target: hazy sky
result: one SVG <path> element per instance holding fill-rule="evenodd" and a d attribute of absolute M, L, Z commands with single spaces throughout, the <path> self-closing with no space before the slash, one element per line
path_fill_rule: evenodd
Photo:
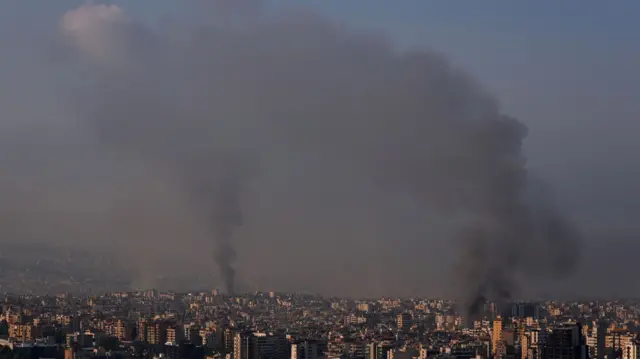
<path fill-rule="evenodd" d="M 390 3 L 386 1 L 349 2 L 334 0 L 310 1 L 279 0 L 271 2 L 277 6 L 296 4 L 312 7 L 352 27 L 381 29 L 400 43 L 410 47 L 426 47 L 445 53 L 455 63 L 469 70 L 497 95 L 506 111 L 513 114 L 528 125 L 531 131 L 526 143 L 530 166 L 552 183 L 564 205 L 569 206 L 574 214 L 588 223 L 597 217 L 599 226 L 602 221 L 635 230 L 640 228 L 629 213 L 640 214 L 640 166 L 634 165 L 637 157 L 636 135 L 639 131 L 640 95 L 640 46 L 637 41 L 640 3 L 629 1 L 612 3 L 593 0 L 561 2 L 549 1 L 514 2 L 497 0 L 477 2 L 424 1 L 414 0 Z M 46 2 L 11 0 L 4 5 L 0 18 L 0 29 L 27 23 L 34 33 L 39 27 L 53 25 L 65 11 L 84 2 L 75 0 L 50 1 Z M 166 18 L 190 16 L 185 2 L 154 0 L 150 1 L 113 1 L 138 18 L 153 24 Z"/>
<path fill-rule="evenodd" d="M 570 1 L 566 2 L 544 1 L 513 2 L 492 0 L 479 2 L 423 1 L 407 1 L 395 3 L 374 0 L 366 3 L 333 1 L 312 2 L 314 6 L 350 24 L 384 29 L 409 46 L 422 47 L 426 46 L 445 53 L 456 63 L 469 70 L 495 92 L 506 110 L 527 124 L 531 130 L 526 145 L 530 165 L 554 185 L 558 194 L 577 216 L 584 216 L 586 221 L 605 215 L 608 222 L 639 229 L 629 213 L 640 214 L 640 166 L 634 165 L 638 159 L 637 134 L 640 129 L 640 101 L 640 46 L 637 39 L 640 4 L 635 2 Z"/>
<path fill-rule="evenodd" d="M 526 124 L 530 129 L 525 144 L 525 153 L 529 160 L 529 168 L 553 186 L 560 206 L 590 235 L 586 245 L 596 248 L 618 238 L 626 238 L 606 253 L 605 263 L 616 273 L 622 273 L 630 268 L 610 262 L 626 262 L 640 231 L 640 154 L 636 138 L 640 128 L 640 49 L 636 36 L 640 31 L 640 2 L 566 1 L 537 1 L 519 2 L 491 0 L 468 2 L 406 0 L 401 2 L 370 0 L 363 2 L 333 0 L 297 1 L 274 1 L 270 4 L 276 9 L 294 4 L 308 6 L 350 27 L 379 29 L 401 46 L 408 48 L 428 48 L 445 54 L 456 65 L 468 70 L 496 95 L 504 110 Z M 29 56 L 25 44 L 53 31 L 64 14 L 84 2 L 73 0 L 47 1 L 8 0 L 0 13 L 0 57 L 11 54 L 20 58 Z M 164 0 L 141 1 L 112 1 L 134 17 L 153 27 L 174 19 L 198 21 L 192 10 L 193 3 Z M 10 71 L 4 70 L 0 81 L 11 78 Z M 32 91 L 15 86 L 14 91 Z"/>

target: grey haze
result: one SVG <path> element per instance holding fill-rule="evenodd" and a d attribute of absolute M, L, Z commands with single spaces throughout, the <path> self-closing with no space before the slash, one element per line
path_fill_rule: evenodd
<path fill-rule="evenodd" d="M 443 55 L 427 51 L 399 51 L 390 40 L 367 32 L 349 31 L 315 14 L 298 10 L 269 16 L 254 12 L 233 13 L 244 21 L 215 21 L 198 28 L 181 23 L 169 23 L 162 29 L 147 28 L 115 6 L 83 5 L 65 14 L 56 31 L 35 53 L 47 54 L 46 63 L 30 59 L 24 66 L 26 78 L 15 73 L 11 95 L 3 96 L 2 152 L 3 240 L 33 242 L 49 241 L 70 246 L 83 246 L 111 253 L 132 268 L 133 287 L 162 286 L 156 274 L 179 273 L 184 276 L 211 272 L 211 285 L 224 285 L 233 291 L 234 271 L 238 271 L 239 290 L 262 289 L 304 290 L 353 295 L 459 295 L 472 303 L 479 295 L 507 299 L 529 291 L 516 283 L 534 283 L 544 290 L 557 275 L 571 273 L 582 251 L 578 233 L 557 211 L 545 186 L 533 187 L 521 147 L 527 128 L 501 110 L 495 98 L 461 69 L 453 67 Z"/>

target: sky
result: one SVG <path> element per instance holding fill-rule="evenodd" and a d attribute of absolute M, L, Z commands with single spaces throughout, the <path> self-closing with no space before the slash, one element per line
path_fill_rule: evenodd
<path fill-rule="evenodd" d="M 526 124 L 529 130 L 524 147 L 529 171 L 553 186 L 557 204 L 589 234 L 590 260 L 604 256 L 613 273 L 624 273 L 629 267 L 610 265 L 608 258 L 626 263 L 635 249 L 633 242 L 640 232 L 640 170 L 636 137 L 640 130 L 640 46 L 636 40 L 639 32 L 640 2 L 565 1 L 537 1 L 519 2 L 492 0 L 469 2 L 406 0 L 401 2 L 374 0 L 364 2 L 329 0 L 306 1 L 272 0 L 268 6 L 274 10 L 297 6 L 310 8 L 353 29 L 368 29 L 386 34 L 401 49 L 430 49 L 444 54 L 456 66 L 470 73 L 495 95 L 504 111 Z M 8 0 L 0 14 L 0 40 L 5 44 L 0 51 L 28 57 L 25 44 L 47 34 L 53 35 L 62 15 L 86 2 L 77 0 L 43 1 Z M 193 10 L 198 2 L 181 2 L 165 0 L 141 1 L 114 0 L 109 2 L 118 5 L 133 17 L 152 27 L 160 27 L 174 19 L 190 22 L 200 21 Z M 5 71 L 0 73 L 8 80 L 12 75 Z M 32 91 L 16 86 L 15 91 Z M 20 36 L 12 35 L 20 28 Z"/>
<path fill-rule="evenodd" d="M 407 48 L 427 48 L 444 53 L 456 64 L 472 73 L 498 97 L 505 111 L 516 116 L 530 128 L 530 134 L 525 144 L 530 167 L 553 184 L 560 199 L 579 220 L 590 223 L 597 217 L 601 223 L 603 217 L 621 231 L 634 232 L 639 229 L 636 221 L 624 221 L 630 211 L 640 214 L 640 167 L 635 166 L 636 135 L 640 129 L 640 104 L 636 99 L 640 97 L 640 48 L 637 39 L 640 4 L 630 1 L 610 3 L 595 0 L 558 2 L 552 1 L 513 2 L 501 0 L 474 2 L 430 1 L 410 0 L 391 4 L 387 1 L 348 2 L 336 0 L 309 1 L 273 0 L 274 7 L 305 6 L 315 9 L 353 28 L 380 30 Z M 166 16 L 179 16 L 185 10 L 181 3 L 159 0 L 149 7 L 148 2 L 114 1 L 139 16 L 154 22 Z M 610 231 L 596 226 L 593 230 Z"/>
<path fill-rule="evenodd" d="M 640 12 L 640 3 L 625 1 L 612 4 L 594 0 L 558 2 L 550 1 L 513 2 L 500 0 L 477 2 L 424 1 L 410 0 L 392 4 L 381 0 L 368 0 L 365 7 L 361 2 L 273 0 L 275 8 L 293 4 L 314 8 L 352 27 L 382 30 L 407 47 L 428 48 L 445 53 L 457 64 L 471 72 L 498 96 L 506 111 L 516 115 L 529 126 L 532 132 L 527 141 L 531 165 L 543 171 L 566 190 L 570 190 L 572 180 L 568 180 L 567 168 L 576 169 L 591 178 L 595 187 L 609 187 L 590 163 L 594 161 L 605 162 L 635 179 L 640 175 L 626 166 L 620 166 L 620 161 L 627 162 L 638 126 L 634 116 L 640 111 L 634 99 L 638 97 L 640 77 L 636 68 L 640 55 L 636 34 L 640 30 L 636 20 Z M 85 1 L 67 0 L 44 2 L 10 0 L 0 16 L 5 27 L 18 22 L 29 21 L 29 27 L 35 30 L 39 26 L 51 26 L 66 10 Z M 150 23 L 158 22 L 165 18 L 184 15 L 185 3 L 163 0 L 153 1 L 111 1 Z M 588 164 L 579 158 L 585 151 L 593 154 Z M 577 194 L 569 199 L 577 204 L 580 200 Z M 574 128 L 572 132 L 563 131 L 568 127 Z M 604 147 L 609 154 L 601 153 Z"/>
<path fill-rule="evenodd" d="M 516 116 L 528 125 L 530 132 L 526 145 L 530 166 L 553 184 L 559 196 L 576 215 L 586 222 L 605 215 L 610 222 L 634 232 L 637 225 L 620 220 L 630 212 L 639 213 L 640 172 L 634 164 L 636 156 L 636 135 L 640 129 L 640 104 L 635 100 L 640 94 L 640 75 L 638 68 L 640 49 L 636 37 L 640 27 L 636 20 L 640 12 L 640 4 L 633 2 L 570 1 L 566 2 L 542 1 L 514 2 L 494 0 L 481 2 L 409 1 L 391 4 L 384 1 L 370 1 L 366 7 L 357 2 L 324 1 L 311 2 L 315 6 L 348 24 L 384 29 L 399 41 L 410 47 L 428 47 L 447 54 L 453 62 L 470 71 L 497 95 L 506 111 Z"/>

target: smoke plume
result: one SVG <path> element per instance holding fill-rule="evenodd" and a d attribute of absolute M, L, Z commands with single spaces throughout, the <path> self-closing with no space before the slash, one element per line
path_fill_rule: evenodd
<path fill-rule="evenodd" d="M 236 292 L 236 270 L 246 276 L 260 273 L 261 286 L 354 295 L 445 293 L 459 295 L 470 315 L 476 315 L 485 299 L 506 301 L 519 294 L 518 281 L 533 277 L 552 278 L 574 267 L 576 232 L 543 195 L 531 195 L 531 183 L 521 149 L 527 130 L 523 124 L 502 112 L 496 100 L 468 74 L 452 65 L 443 55 L 427 51 L 400 51 L 382 36 L 347 29 L 314 14 L 297 10 L 275 13 L 240 10 L 238 16 L 248 21 L 229 21 L 235 7 L 225 7 L 225 22 L 213 16 L 209 21 L 191 25 L 175 21 L 163 27 L 149 27 L 131 18 L 118 6 L 86 5 L 66 13 L 60 23 L 65 55 L 58 65 L 68 79 L 57 88 L 81 135 L 103 155 L 115 158 L 112 170 L 120 176 L 136 168 L 135 182 L 144 188 L 145 180 L 163 184 L 151 197 L 125 192 L 142 203 L 165 196 L 175 205 L 176 224 L 168 225 L 150 204 L 140 214 L 124 206 L 109 207 L 109 213 L 125 210 L 127 219 L 143 215 L 150 220 L 119 231 L 144 248 L 162 248 L 169 242 L 195 256 L 206 250 L 212 254 L 228 292 Z M 443 277 L 436 268 L 453 265 L 455 278 Z M 123 193 L 119 187 L 112 186 L 111 193 Z M 126 157 L 127 167 L 118 161 Z M 175 236 L 164 235 L 171 228 Z"/>

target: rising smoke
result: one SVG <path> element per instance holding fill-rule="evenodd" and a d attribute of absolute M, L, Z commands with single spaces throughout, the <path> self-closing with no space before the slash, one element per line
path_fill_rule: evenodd
<path fill-rule="evenodd" d="M 455 275 L 444 294 L 454 286 L 472 316 L 477 313 L 485 299 L 508 300 L 518 294 L 517 281 L 530 277 L 551 278 L 574 267 L 573 250 L 578 235 L 543 196 L 530 194 L 530 181 L 521 147 L 527 131 L 517 120 L 502 114 L 496 100 L 469 76 L 453 66 L 442 56 L 433 52 L 398 51 L 386 38 L 348 30 L 304 10 L 260 16 L 252 11 L 248 22 L 211 21 L 199 27 L 173 22 L 165 28 L 152 29 L 134 21 L 115 5 L 84 5 L 65 14 L 61 22 L 63 39 L 71 53 L 62 65 L 74 85 L 60 88 L 87 138 L 93 138 L 102 150 L 134 158 L 154 170 L 136 180 L 161 178 L 166 190 L 184 209 L 191 224 L 207 222 L 208 243 L 190 238 L 173 238 L 196 252 L 211 251 L 228 292 L 235 292 L 235 271 L 251 265 L 236 258 L 254 246 L 253 269 L 278 278 L 268 284 L 284 288 L 364 295 L 427 293 L 432 282 L 424 282 L 425 258 L 452 255 L 456 259 Z M 146 215 L 153 218 L 154 209 L 146 207 Z"/>

